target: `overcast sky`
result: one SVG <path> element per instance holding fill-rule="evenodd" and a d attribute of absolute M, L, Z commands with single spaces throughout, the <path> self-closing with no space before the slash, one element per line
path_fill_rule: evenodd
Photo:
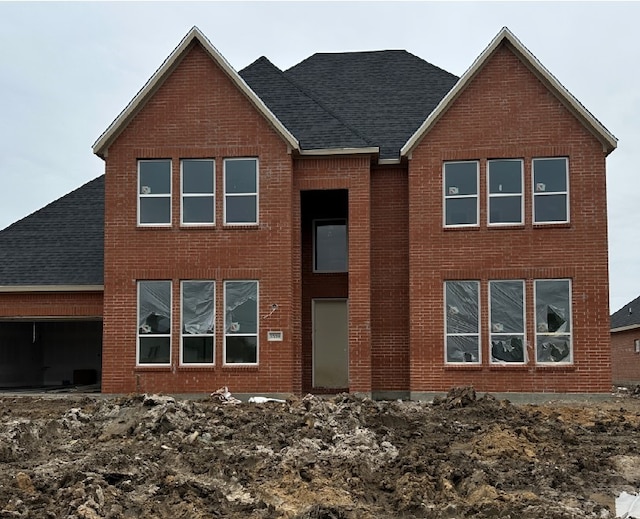
<path fill-rule="evenodd" d="M 509 27 L 520 40 L 573 95 L 619 139 L 618 149 L 608 157 L 608 191 L 611 297 L 612 312 L 640 295 L 640 16 L 640 2 L 472 2 L 281 2 L 230 3 L 216 2 L 111 2 L 30 3 L 0 1 L 0 230 L 103 173 L 104 162 L 92 154 L 91 146 L 167 57 L 192 26 L 196 24 L 237 71 L 263 55 L 283 70 L 316 52 L 404 49 L 458 76 L 466 70 L 504 25 Z"/>

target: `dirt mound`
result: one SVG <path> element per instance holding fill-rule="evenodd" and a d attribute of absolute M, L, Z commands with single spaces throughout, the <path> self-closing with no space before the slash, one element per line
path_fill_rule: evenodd
<path fill-rule="evenodd" d="M 156 395 L 115 398 L 93 397 L 57 399 L 33 397 L 0 398 L 0 518 L 253 518 L 328 519 L 393 518 L 614 518 L 614 498 L 622 491 L 637 492 L 640 485 L 640 458 L 636 452 L 640 418 L 640 400 L 625 396 L 607 404 L 519 406 L 487 396 L 477 399 L 473 388 L 458 388 L 431 404 L 416 402 L 378 402 L 343 394 L 329 399 L 309 396 L 284 402 L 244 403 L 234 404 L 211 398 L 194 401 Z"/>

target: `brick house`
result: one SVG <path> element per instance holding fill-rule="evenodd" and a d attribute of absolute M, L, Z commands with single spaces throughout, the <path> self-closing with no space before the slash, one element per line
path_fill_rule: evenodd
<path fill-rule="evenodd" d="M 226 384 L 236 393 L 275 394 L 348 391 L 386 398 L 423 396 L 463 384 L 494 392 L 608 392 L 610 387 L 605 157 L 616 148 L 616 139 L 556 80 L 507 28 L 502 30 L 460 79 L 404 51 L 316 54 L 284 72 L 262 57 L 237 74 L 197 28 L 193 28 L 137 95 L 96 142 L 92 151 L 105 160 L 104 191 L 104 276 L 65 285 L 52 274 L 42 283 L 0 272 L 0 339 L 7 343 L 7 328 L 50 317 L 88 319 L 102 309 L 101 380 L 103 392 L 160 391 L 178 393 L 208 392 Z M 32 216 L 0 232 L 0 242 L 18 231 Z M 26 330 L 12 331 L 30 342 Z"/>
<path fill-rule="evenodd" d="M 616 385 L 640 385 L 640 296 L 611 315 L 610 323 L 611 331 L 612 382 Z"/>

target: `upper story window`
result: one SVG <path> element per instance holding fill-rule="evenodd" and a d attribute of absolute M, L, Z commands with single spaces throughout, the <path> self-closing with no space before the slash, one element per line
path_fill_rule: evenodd
<path fill-rule="evenodd" d="M 138 225 L 171 225 L 171 160 L 139 160 L 138 165 Z"/>
<path fill-rule="evenodd" d="M 314 272 L 348 272 L 348 250 L 347 223 L 346 219 L 328 219 L 326 220 L 316 220 L 313 222 L 314 232 L 314 263 L 313 268 Z"/>
<path fill-rule="evenodd" d="M 526 361 L 524 304 L 524 282 L 520 280 L 507 281 L 489 281 L 489 294 L 491 363 L 522 363 Z"/>
<path fill-rule="evenodd" d="M 568 160 L 564 158 L 540 158 L 532 160 L 533 189 L 533 223 L 565 223 L 569 221 L 568 170 Z"/>
<path fill-rule="evenodd" d="M 249 225 L 258 223 L 258 160 L 254 158 L 224 159 L 224 223 L 228 225 Z"/>
<path fill-rule="evenodd" d="M 478 187 L 479 179 L 479 163 L 475 161 L 468 161 L 464 162 L 444 162 L 444 222 L 446 227 L 478 226 L 479 221 Z"/>
<path fill-rule="evenodd" d="M 215 281 L 182 281 L 181 286 L 181 340 L 182 344 L 181 355 L 181 364 L 201 364 L 212 365 L 214 361 L 215 298 Z"/>
<path fill-rule="evenodd" d="M 210 159 L 183 159 L 181 163 L 182 197 L 182 224 L 195 225 L 210 225 L 215 223 L 215 161 Z"/>
<path fill-rule="evenodd" d="M 536 359 L 538 363 L 572 363 L 571 304 L 571 284 L 569 279 L 554 279 L 552 280 L 535 280 L 536 341 Z"/>
<path fill-rule="evenodd" d="M 479 281 L 446 281 L 445 286 L 445 358 L 447 363 L 480 363 L 480 340 L 479 317 L 480 313 L 479 300 Z"/>
<path fill-rule="evenodd" d="M 488 161 L 488 202 L 489 206 L 488 217 L 488 225 L 511 225 L 523 223 L 523 160 L 507 159 Z"/>
<path fill-rule="evenodd" d="M 171 281 L 139 281 L 138 286 L 138 334 L 137 365 L 170 365 L 171 351 Z"/>

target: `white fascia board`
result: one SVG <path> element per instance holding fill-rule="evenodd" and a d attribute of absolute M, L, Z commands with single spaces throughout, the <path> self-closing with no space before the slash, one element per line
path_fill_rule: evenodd
<path fill-rule="evenodd" d="M 379 147 L 366 147 L 362 148 L 334 148 L 318 149 L 300 150 L 300 155 L 305 156 L 319 156 L 342 155 L 367 154 L 375 154 L 379 153 Z"/>
<path fill-rule="evenodd" d="M 617 146 L 617 139 L 562 85 L 518 39 L 507 27 L 504 27 L 461 77 L 458 81 L 401 149 L 401 156 L 408 156 L 424 136 L 435 124 L 485 64 L 504 40 L 509 42 L 519 57 L 574 113 L 592 132 L 603 144 L 604 149 L 607 154 L 614 150 Z"/>
<path fill-rule="evenodd" d="M 610 333 L 622 332 L 636 329 L 640 328 L 640 324 L 632 324 L 634 325 L 629 325 L 612 329 L 611 328 Z"/>
<path fill-rule="evenodd" d="M 3 285 L 5 286 L 0 285 L 0 293 L 6 293 L 51 292 L 104 292 L 104 285 Z"/>
<path fill-rule="evenodd" d="M 108 148 L 132 118 L 148 99 L 163 82 L 166 77 L 181 60 L 189 46 L 194 40 L 198 41 L 209 55 L 221 68 L 265 118 L 273 125 L 276 130 L 292 149 L 299 149 L 299 144 L 297 140 L 247 84 L 199 29 L 194 26 L 125 108 L 97 140 L 92 147 L 93 153 L 103 158 L 106 157 Z"/>
<path fill-rule="evenodd" d="M 401 159 L 399 158 L 397 159 L 380 159 L 378 162 L 379 165 L 396 165 L 401 164 Z"/>

